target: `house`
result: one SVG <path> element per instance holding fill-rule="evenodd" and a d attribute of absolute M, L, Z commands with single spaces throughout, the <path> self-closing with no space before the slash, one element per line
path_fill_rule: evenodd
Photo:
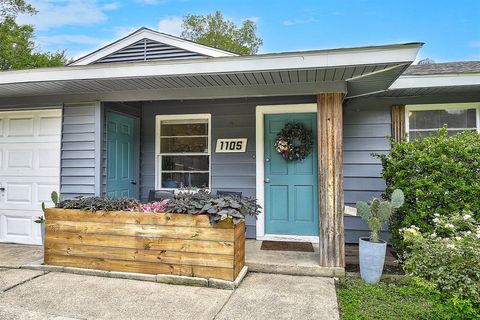
<path fill-rule="evenodd" d="M 480 129 L 480 62 L 457 62 L 411 66 L 423 44 L 416 43 L 242 56 L 143 28 L 76 61 L 66 67 L 2 72 L 0 76 L 0 184 L 0 242 L 40 244 L 40 229 L 32 222 L 40 213 L 40 202 L 48 201 L 51 190 L 59 190 L 63 199 L 79 196 L 128 196 L 146 200 L 150 190 L 206 186 L 213 191 L 234 191 L 257 197 L 263 209 L 259 218 L 247 220 L 247 237 L 261 239 L 294 239 L 320 241 L 320 266 L 335 267 L 344 266 L 344 242 L 357 242 L 358 237 L 366 234 L 366 225 L 356 216 L 344 215 L 344 204 L 348 206 L 381 194 L 385 187 L 379 161 L 371 156 L 372 152 L 388 153 L 391 143 L 384 137 L 391 135 L 397 139 L 407 132 L 412 136 L 432 131 L 446 123 L 451 131 Z M 299 122 L 312 131 L 314 147 L 303 161 L 285 161 L 274 148 L 277 133 L 289 122 Z"/>

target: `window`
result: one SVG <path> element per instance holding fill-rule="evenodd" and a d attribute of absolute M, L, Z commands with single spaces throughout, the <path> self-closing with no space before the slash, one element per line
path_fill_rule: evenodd
<path fill-rule="evenodd" d="M 210 114 L 202 114 L 200 115 L 181 115 L 157 116 L 157 121 L 156 130 L 157 134 L 156 145 L 156 189 L 175 189 L 187 187 L 200 188 L 208 188 L 210 184 Z"/>
<path fill-rule="evenodd" d="M 446 104 L 424 105 L 407 105 L 405 109 L 406 111 L 406 130 L 410 139 L 425 137 L 446 125 L 450 135 L 467 130 L 475 130 L 480 132 L 480 125 L 479 121 L 480 107 L 479 103 L 464 103 L 460 104 Z"/>

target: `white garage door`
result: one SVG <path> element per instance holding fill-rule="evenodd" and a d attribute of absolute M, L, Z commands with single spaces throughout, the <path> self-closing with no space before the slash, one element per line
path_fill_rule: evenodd
<path fill-rule="evenodd" d="M 61 117 L 61 110 L 40 110 L 36 111 L 0 112 L 0 242 L 11 242 L 27 244 L 41 244 L 40 226 L 33 221 L 42 214 L 41 205 L 42 201 L 50 204 L 50 193 L 54 190 L 58 192 L 59 188 Z"/>

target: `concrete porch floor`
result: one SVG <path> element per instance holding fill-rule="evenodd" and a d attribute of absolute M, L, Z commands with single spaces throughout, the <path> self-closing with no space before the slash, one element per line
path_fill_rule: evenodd
<path fill-rule="evenodd" d="M 319 248 L 318 244 L 313 244 L 314 252 L 277 251 L 269 250 L 261 250 L 262 241 L 246 239 L 246 264 L 249 268 L 249 271 L 256 272 L 271 273 L 291 275 L 316 276 L 333 277 L 337 277 L 345 275 L 345 268 L 328 268 L 319 266 Z"/>

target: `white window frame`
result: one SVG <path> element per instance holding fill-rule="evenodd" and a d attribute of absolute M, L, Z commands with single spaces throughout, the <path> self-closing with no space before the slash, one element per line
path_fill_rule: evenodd
<path fill-rule="evenodd" d="M 423 104 L 409 105 L 405 105 L 405 131 L 407 134 L 407 139 L 409 139 L 410 128 L 409 127 L 409 112 L 414 111 L 429 111 L 434 110 L 457 109 L 476 109 L 476 129 L 479 134 L 480 132 L 480 105 L 479 101 L 474 103 L 456 103 L 434 104 Z"/>
<path fill-rule="evenodd" d="M 176 191 L 181 188 L 162 188 L 161 166 L 162 162 L 161 159 L 162 155 L 180 156 L 197 155 L 202 155 L 209 156 L 208 180 L 209 184 L 209 189 L 212 189 L 211 182 L 211 175 L 212 177 L 211 166 L 212 159 L 211 150 L 211 114 L 177 114 L 173 115 L 157 115 L 156 118 L 155 149 L 155 189 L 172 190 Z M 161 153 L 160 142 L 161 144 L 161 122 L 166 120 L 181 120 L 185 121 L 192 120 L 207 120 L 208 124 L 208 136 L 207 140 L 208 152 L 206 153 L 171 153 L 165 154 Z"/>

